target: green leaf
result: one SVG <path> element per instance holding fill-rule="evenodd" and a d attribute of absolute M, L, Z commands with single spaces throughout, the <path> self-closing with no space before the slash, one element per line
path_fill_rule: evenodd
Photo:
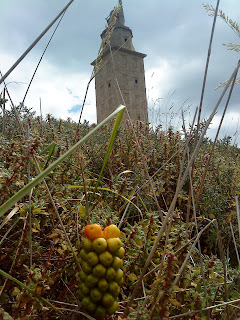
<path fill-rule="evenodd" d="M 133 273 L 129 274 L 128 278 L 129 278 L 130 281 L 135 281 L 139 278 Z"/>
<path fill-rule="evenodd" d="M 169 300 L 172 304 L 173 305 L 177 307 L 181 307 L 181 304 L 176 300 L 169 298 Z"/>
<path fill-rule="evenodd" d="M 49 151 L 48 153 L 48 157 L 44 167 L 44 169 L 47 167 L 52 155 L 56 145 L 58 145 L 54 142 L 52 142 L 45 150 L 47 149 Z"/>
<path fill-rule="evenodd" d="M 177 286 L 174 286 L 171 288 L 175 291 L 180 291 L 181 292 L 187 290 L 182 288 L 181 288 Z"/>
<path fill-rule="evenodd" d="M 46 177 L 61 163 L 67 158 L 74 153 L 75 150 L 82 144 L 92 135 L 108 121 L 112 118 L 117 115 L 112 135 L 110 141 L 108 149 L 104 162 L 103 167 L 99 176 L 98 182 L 99 182 L 108 157 L 110 153 L 111 147 L 113 143 L 112 138 L 116 136 L 117 131 L 116 131 L 120 123 L 125 107 L 126 106 L 120 105 L 117 109 L 99 124 L 67 151 L 54 162 L 50 165 L 29 183 L 13 196 L 3 204 L 0 208 L 0 217 L 2 216 L 12 207 L 27 194 Z"/>
<path fill-rule="evenodd" d="M 201 284 L 202 283 L 198 282 L 196 289 L 199 294 L 202 290 L 201 285 Z"/>
<path fill-rule="evenodd" d="M 11 294 L 13 295 L 11 296 L 16 296 L 20 294 L 21 292 L 19 288 L 18 287 L 14 287 L 14 288 Z"/>
<path fill-rule="evenodd" d="M 53 141 L 52 141 L 50 145 L 47 146 L 44 150 L 39 153 L 39 155 L 41 155 L 48 152 L 50 156 L 53 152 L 54 150 L 54 149 L 57 144 Z"/>
<path fill-rule="evenodd" d="M 41 212 L 41 208 L 37 208 L 33 210 L 32 211 L 33 214 L 37 214 L 37 213 Z"/>
<path fill-rule="evenodd" d="M 40 224 L 38 220 L 39 219 L 34 218 L 33 221 L 33 223 L 38 231 L 39 230 L 42 228 L 40 228 Z"/>
<path fill-rule="evenodd" d="M 87 214 L 87 212 L 84 206 L 80 204 L 79 207 L 79 215 L 81 219 L 85 219 Z"/>

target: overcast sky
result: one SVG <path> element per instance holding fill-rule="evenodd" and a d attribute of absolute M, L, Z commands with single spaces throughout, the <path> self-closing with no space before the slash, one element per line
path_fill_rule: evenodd
<path fill-rule="evenodd" d="M 208 16 L 200 0 L 170 0 L 166 1 L 152 0 L 123 0 L 125 24 L 133 30 L 133 43 L 136 51 L 147 54 L 145 61 L 146 85 L 150 118 L 153 124 L 162 124 L 164 128 L 171 123 L 176 127 L 181 126 L 180 109 L 184 109 L 187 124 L 191 122 L 195 109 L 199 104 L 202 84 L 213 18 Z M 58 118 L 65 118 L 70 117 L 78 122 L 79 113 L 83 100 L 87 84 L 92 72 L 91 62 L 96 58 L 99 46 L 101 42 L 100 35 L 105 28 L 106 18 L 117 3 L 117 0 L 75 0 L 66 13 L 45 55 L 24 104 L 40 113 L 39 98 L 41 98 L 43 115 L 49 113 Z M 67 0 L 0 0 L 0 10 L 1 14 L 0 25 L 0 69 L 3 75 L 68 2 Z M 225 81 L 231 75 L 237 64 L 239 57 L 239 53 L 229 51 L 221 44 L 230 42 L 239 43 L 239 38 L 224 21 L 218 18 L 214 37 L 204 100 L 202 118 L 206 118 L 214 107 L 223 89 L 213 91 L 219 82 Z M 22 100 L 29 82 L 40 57 L 53 31 L 54 26 L 6 80 L 10 93 L 16 105 Z M 234 141 L 240 142 L 238 132 L 240 127 L 239 120 L 239 85 L 236 85 L 234 92 L 222 130 L 222 135 L 234 135 Z M 94 80 L 90 87 L 86 105 L 82 117 L 91 123 L 96 122 L 95 88 Z M 240 21 L 240 0 L 220 0 L 220 8 L 233 20 Z M 222 104 L 212 124 L 209 136 L 213 137 L 221 116 Z M 215 7 L 217 1 L 209 0 L 207 3 Z M 4 88 L 1 84 L 0 91 Z"/>

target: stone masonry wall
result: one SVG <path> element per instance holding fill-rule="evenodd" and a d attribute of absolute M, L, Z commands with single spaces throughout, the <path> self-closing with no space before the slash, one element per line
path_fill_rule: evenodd
<path fill-rule="evenodd" d="M 131 119 L 135 121 L 138 120 L 148 122 L 147 102 L 146 97 L 145 76 L 143 59 L 146 55 L 133 51 L 121 49 L 119 51 L 112 49 L 115 68 L 115 72 L 114 70 L 110 53 L 105 54 L 103 60 L 103 65 L 106 61 L 106 64 L 96 76 L 95 82 L 97 111 L 97 123 L 101 122 L 104 119 L 121 104 L 124 104 L 116 84 L 115 73 L 119 83 L 120 88 Z M 126 111 L 123 118 L 127 119 Z"/>

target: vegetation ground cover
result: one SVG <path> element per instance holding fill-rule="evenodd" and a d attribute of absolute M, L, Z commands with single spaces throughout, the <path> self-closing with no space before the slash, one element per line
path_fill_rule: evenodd
<path fill-rule="evenodd" d="M 76 256 L 79 257 L 84 227 L 89 223 L 100 223 L 103 227 L 113 223 L 119 225 L 126 254 L 124 262 L 124 279 L 120 295 L 120 308 L 113 318 L 120 319 L 126 318 L 124 312 L 148 257 L 164 218 L 173 200 L 180 172 L 188 165 L 188 157 L 194 149 L 195 129 L 188 133 L 192 138 L 186 150 L 186 136 L 170 127 L 167 132 L 159 128 L 151 129 L 139 121 L 134 124 L 136 140 L 129 122 L 125 122 L 119 129 L 100 182 L 96 185 L 107 150 L 112 128 L 111 123 L 103 127 L 85 143 L 69 158 L 58 166 L 46 179 L 47 184 Z M 129 310 L 128 319 L 227 319 L 236 319 L 237 309 L 230 302 L 239 299 L 239 277 L 237 248 L 240 247 L 236 205 L 236 197 L 239 193 L 239 149 L 231 144 L 231 139 L 227 137 L 217 142 L 201 189 L 203 176 L 213 143 L 207 137 L 203 142 L 194 162 L 193 168 L 177 198 L 175 210 L 159 243 L 140 287 Z M 56 214 L 45 185 L 41 183 L 18 203 L 15 211 L 9 210 L 1 220 L 0 258 L 2 271 L 15 278 L 33 292 L 56 307 L 58 312 L 16 282 L 0 275 L 1 298 L 1 311 L 6 319 L 30 319 L 85 318 L 89 317 L 79 302 L 77 274 L 79 269 Z M 27 108 L 21 112 L 24 128 L 28 125 L 30 129 L 30 138 L 20 133 L 12 113 L 7 114 L 7 126 L 0 143 L 0 193 L 1 205 L 37 175 L 36 160 L 42 171 L 68 150 L 78 140 L 87 134 L 94 126 L 85 122 L 79 126 L 70 120 L 58 120 L 49 115 L 44 120 L 34 116 Z M 149 184 L 146 170 L 152 178 Z M 1 133 L 3 128 L 3 117 L 1 117 Z M 32 250 L 32 264 L 30 257 Z"/>

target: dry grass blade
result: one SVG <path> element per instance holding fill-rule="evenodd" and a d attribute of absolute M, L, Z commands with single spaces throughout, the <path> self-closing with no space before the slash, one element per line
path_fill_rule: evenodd
<path fill-rule="evenodd" d="M 32 258 L 33 254 L 32 249 L 32 197 L 33 189 L 31 189 L 29 193 L 29 239 L 30 257 L 30 269 L 32 266 Z M 26 131 L 26 139 L 28 142 L 28 153 L 30 148 L 29 144 L 30 134 L 30 129 L 29 124 L 27 124 Z M 28 177 L 28 182 L 32 181 L 31 180 L 31 172 L 30 163 L 30 159 L 29 157 L 27 165 Z"/>
<path fill-rule="evenodd" d="M 19 221 L 21 219 L 17 218 L 16 220 L 10 228 L 9 228 L 0 241 L 0 248 L 2 244 L 7 237 L 8 235 L 15 226 Z"/>
<path fill-rule="evenodd" d="M 123 214 L 122 215 L 121 220 L 119 222 L 118 227 L 120 230 L 124 222 L 127 218 L 128 217 L 127 212 L 131 203 L 132 203 L 132 199 L 133 199 L 136 192 L 138 186 L 136 186 L 134 190 L 132 192 L 128 200 L 128 202 Z M 138 207 L 136 208 L 139 210 L 141 210 Z M 142 212 L 140 211 L 141 216 L 142 216 Z"/>
<path fill-rule="evenodd" d="M 195 225 L 197 236 L 197 238 L 199 234 L 198 227 L 198 223 L 196 210 L 195 201 L 193 184 L 192 177 L 192 170 L 190 170 L 189 173 L 190 189 L 191 197 L 188 198 L 192 199 L 193 214 L 194 216 Z M 201 246 L 199 238 L 198 240 L 198 245 L 200 262 L 202 278 L 203 279 L 204 291 L 205 296 L 206 300 L 206 307 L 208 307 L 207 293 L 207 289 L 206 285 L 204 268 L 203 263 Z M 184 123 L 185 123 L 184 119 L 184 115 L 182 112 L 183 124 L 183 128 L 185 135 L 185 137 L 187 137 L 187 133 L 186 132 Z M 189 153 L 189 149 L 187 149 L 188 162 L 190 157 Z M 210 314 L 208 310 L 207 315 L 208 319 L 210 319 Z"/>
<path fill-rule="evenodd" d="M 217 230 L 217 237 L 219 252 L 223 267 L 224 275 L 224 289 L 225 291 L 223 297 L 225 302 L 227 302 L 228 298 L 228 294 L 227 279 L 227 268 L 226 266 L 224 253 L 222 240 L 221 238 L 220 231 L 218 226 L 218 222 L 216 221 L 215 221 L 215 225 Z M 229 319 L 229 309 L 227 304 L 226 306 L 224 316 L 224 317 L 226 320 Z"/>
<path fill-rule="evenodd" d="M 3 115 L 3 119 L 2 132 L 3 136 L 5 136 L 6 128 L 6 107 L 5 103 L 6 105 L 6 100 L 5 98 L 6 94 L 6 90 L 4 86 L 3 93 L 3 102 L 2 109 Z"/>
<path fill-rule="evenodd" d="M 200 313 L 204 311 L 210 310 L 221 307 L 221 306 L 225 306 L 240 302 L 240 299 L 235 299 L 237 300 L 234 300 L 226 302 L 221 303 L 198 310 L 196 310 L 181 314 L 172 316 L 168 318 L 171 319 L 182 318 L 188 316 L 193 315 L 197 313 Z"/>
<path fill-rule="evenodd" d="M 233 90 L 235 82 L 237 75 L 237 73 L 236 73 L 231 84 L 231 88 L 225 106 L 220 122 L 217 130 L 210 154 L 205 165 L 204 173 L 203 173 L 201 182 L 200 186 L 196 199 L 196 207 L 198 207 L 198 205 L 201 195 L 204 184 L 205 179 L 209 166 L 211 160 L 214 153 L 214 151 L 217 141 L 220 131 L 225 115 L 228 107 L 229 103 Z M 240 233 L 239 234 L 240 236 Z"/>
<path fill-rule="evenodd" d="M 14 115 L 19 126 L 22 132 L 24 131 L 20 117 L 15 106 L 16 105 L 14 105 L 8 90 L 5 82 L 4 81 L 4 86 L 5 92 L 6 92 L 9 99 L 11 103 L 11 106 L 14 112 Z M 0 76 L 2 76 L 2 73 L 0 69 Z"/>
<path fill-rule="evenodd" d="M 203 81 L 201 97 L 200 102 L 198 118 L 197 124 L 196 137 L 196 139 L 198 134 L 199 128 L 201 115 L 203 99 L 204 95 L 206 82 L 208 70 L 209 61 L 210 61 L 211 50 L 213 38 L 215 27 L 218 10 L 220 0 L 218 0 L 217 3 L 216 9 L 215 10 L 213 23 L 211 32 L 210 41 L 209 45 L 208 52 L 205 69 L 204 77 Z"/>
<path fill-rule="evenodd" d="M 235 197 L 236 206 L 237 216 L 238 225 L 239 237 L 239 241 L 240 239 L 240 216 L 239 205 L 238 196 Z"/>
<path fill-rule="evenodd" d="M 11 210 L 11 211 L 4 219 L 1 225 L 0 224 L 0 229 L 15 215 L 18 211 L 19 210 L 19 206 L 16 206 L 15 208 Z"/>
<path fill-rule="evenodd" d="M 96 319 L 87 314 L 77 310 L 66 308 L 58 308 L 58 310 L 62 311 L 66 311 L 75 313 L 81 315 L 81 318 L 78 318 L 83 320 L 82 316 L 87 319 L 91 320 L 95 320 Z"/>
<path fill-rule="evenodd" d="M 232 225 L 231 221 L 230 223 L 230 226 L 233 239 L 234 243 L 235 250 L 238 262 L 239 267 L 240 269 L 240 260 L 238 251 L 236 243 L 236 241 Z"/>

